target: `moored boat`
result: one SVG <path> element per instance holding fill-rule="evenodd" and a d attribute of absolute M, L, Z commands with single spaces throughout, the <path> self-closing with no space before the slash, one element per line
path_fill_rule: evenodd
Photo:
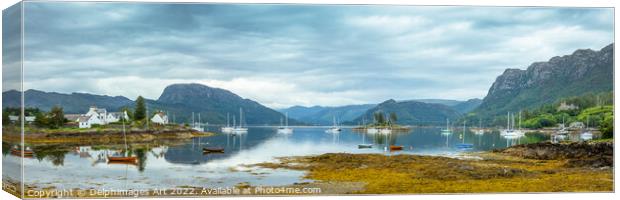
<path fill-rule="evenodd" d="M 17 147 L 12 148 L 10 152 L 12 153 L 10 154 L 17 156 L 22 157 L 20 156 L 27 157 L 33 157 L 34 153 L 29 147 L 26 147 L 26 149 L 22 151 L 16 146 Z"/>
<path fill-rule="evenodd" d="M 288 113 L 286 113 L 285 116 L 285 121 L 286 121 L 284 126 L 282 126 L 282 123 L 280 127 L 279 128 L 278 126 L 277 133 L 284 134 L 291 134 L 293 133 L 293 129 L 288 126 Z"/>
<path fill-rule="evenodd" d="M 396 151 L 403 150 L 403 146 L 401 145 L 390 145 L 389 147 L 390 151 Z"/>
<path fill-rule="evenodd" d="M 111 156 L 107 155 L 108 163 L 113 164 L 132 164 L 136 163 L 137 159 L 137 157 L 133 156 L 117 155 Z M 123 131 L 124 141 L 125 151 L 124 149 L 123 154 L 127 152 L 128 149 L 127 140 L 125 129 L 125 120 L 121 120 L 122 122 Z"/>
<path fill-rule="evenodd" d="M 203 149 L 203 153 L 224 153 L 224 148 L 220 147 L 204 147 Z"/>
<path fill-rule="evenodd" d="M 379 130 L 377 128 L 371 127 L 372 128 L 367 128 L 366 131 L 367 133 L 372 134 L 378 133 Z"/>
<path fill-rule="evenodd" d="M 382 128 L 384 129 L 380 129 L 379 132 L 382 134 L 388 134 L 392 133 L 392 129 L 388 128 Z"/>

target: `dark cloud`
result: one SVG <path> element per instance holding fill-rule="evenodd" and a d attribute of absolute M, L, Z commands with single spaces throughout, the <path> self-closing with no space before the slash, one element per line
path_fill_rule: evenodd
<path fill-rule="evenodd" d="M 439 98 L 464 99 L 484 96 L 494 79 L 507 67 L 525 68 L 531 62 L 545 60 L 556 55 L 568 54 L 579 48 L 600 48 L 613 41 L 613 10 L 597 8 L 526 8 L 504 7 L 395 6 L 228 4 L 195 4 L 27 2 L 26 7 L 26 87 L 63 92 L 77 91 L 134 97 L 140 94 L 155 99 L 167 84 L 178 82 L 199 82 L 229 89 L 241 95 L 275 107 L 303 104 L 338 105 L 354 103 L 376 103 L 386 99 Z"/>

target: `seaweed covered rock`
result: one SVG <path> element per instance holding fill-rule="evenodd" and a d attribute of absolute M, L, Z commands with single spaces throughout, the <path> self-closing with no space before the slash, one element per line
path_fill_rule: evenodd
<path fill-rule="evenodd" d="M 495 150 L 494 152 L 530 159 L 547 160 L 567 160 L 569 161 L 565 164 L 570 167 L 598 167 L 613 166 L 613 142 L 585 142 L 563 143 L 555 143 L 546 142 L 542 143 L 524 144 L 510 147 L 505 149 Z"/>

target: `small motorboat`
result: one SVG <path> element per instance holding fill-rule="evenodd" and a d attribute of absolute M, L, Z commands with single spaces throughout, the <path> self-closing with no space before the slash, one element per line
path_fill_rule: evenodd
<path fill-rule="evenodd" d="M 204 147 L 203 149 L 203 153 L 224 153 L 224 148 L 220 147 Z"/>
<path fill-rule="evenodd" d="M 138 160 L 138 158 L 133 156 L 108 156 L 108 163 L 113 164 L 119 163 L 120 164 L 132 164 L 137 162 Z"/>
<path fill-rule="evenodd" d="M 17 156 L 29 157 L 33 157 L 34 153 L 29 147 L 26 147 L 26 149 L 22 151 L 19 148 L 15 147 L 11 149 L 11 154 Z"/>
<path fill-rule="evenodd" d="M 467 143 L 460 143 L 462 144 L 457 144 L 456 147 L 460 149 L 469 149 L 473 148 L 473 144 Z"/>
<path fill-rule="evenodd" d="M 368 148 L 372 148 L 373 146 L 373 144 L 358 144 L 358 148 L 361 149 Z"/>
<path fill-rule="evenodd" d="M 403 150 L 403 146 L 395 145 L 390 145 L 390 151 L 398 151 Z"/>

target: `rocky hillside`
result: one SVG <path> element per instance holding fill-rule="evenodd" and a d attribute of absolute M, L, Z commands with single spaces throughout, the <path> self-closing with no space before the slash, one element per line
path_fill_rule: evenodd
<path fill-rule="evenodd" d="M 530 65 L 526 70 L 516 69 L 508 69 L 501 75 L 496 80 L 492 85 L 482 103 L 474 112 L 483 116 L 491 117 L 504 114 L 509 111 L 514 112 L 526 108 L 534 108 L 544 104 L 552 103 L 562 98 L 574 96 L 579 96 L 588 93 L 604 92 L 613 90 L 613 54 L 614 50 L 613 43 L 598 51 L 588 49 L 576 51 L 570 55 L 552 57 L 548 62 L 537 62 Z"/>

